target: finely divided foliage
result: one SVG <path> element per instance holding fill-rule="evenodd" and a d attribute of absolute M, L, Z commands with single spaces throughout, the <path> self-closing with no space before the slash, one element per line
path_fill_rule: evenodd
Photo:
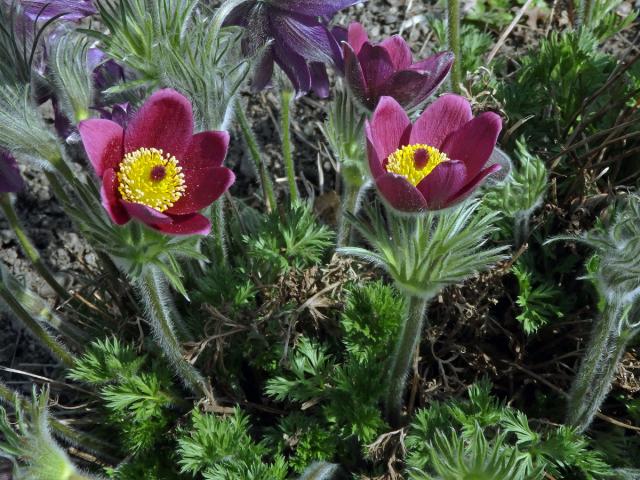
<path fill-rule="evenodd" d="M 391 3 L 380 0 L 0 0 L 0 389 L 0 479 L 51 480 L 397 480 L 640 480 L 640 386 L 638 336 L 640 329 L 640 102 L 640 58 L 636 46 L 640 24 L 624 0 L 562 2 L 493 0 Z"/>

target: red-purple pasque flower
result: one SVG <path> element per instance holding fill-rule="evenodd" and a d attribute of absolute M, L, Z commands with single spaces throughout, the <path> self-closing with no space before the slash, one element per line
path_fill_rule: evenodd
<path fill-rule="evenodd" d="M 21 175 L 15 158 L 8 152 L 4 150 L 0 150 L 0 194 L 9 193 L 16 193 L 20 191 L 24 188 L 24 181 Z"/>
<path fill-rule="evenodd" d="M 39 20 L 46 21 L 61 15 L 61 18 L 72 21 L 76 21 L 98 13 L 91 0 L 21 0 L 20 3 L 24 13 L 30 20 L 34 21 Z"/>
<path fill-rule="evenodd" d="M 358 3 L 363 0 L 248 0 L 234 9 L 225 21 L 225 25 L 243 26 L 246 30 L 242 43 L 243 53 L 248 56 L 259 54 L 252 83 L 253 89 L 257 91 L 264 89 L 271 81 L 275 63 L 282 69 L 291 81 L 298 94 L 303 94 L 313 90 L 319 97 L 327 97 L 329 93 L 329 80 L 324 64 L 333 64 L 342 69 L 342 54 L 338 42 L 326 25 L 325 19 L 330 18 L 340 10 Z"/>
<path fill-rule="evenodd" d="M 175 235 L 208 234 L 211 227 L 209 220 L 198 212 L 215 201 L 231 186 L 235 179 L 233 172 L 222 165 L 228 149 L 229 137 L 228 132 L 210 131 L 193 134 L 193 116 L 191 103 L 175 90 L 166 89 L 153 93 L 125 128 L 110 120 L 94 119 L 80 122 L 79 129 L 87 154 L 97 174 L 102 180 L 102 203 L 114 223 L 121 225 L 135 219 L 158 231 Z"/>
<path fill-rule="evenodd" d="M 424 60 L 414 63 L 411 49 L 400 35 L 395 35 L 376 45 L 370 42 L 367 33 L 362 25 L 354 22 L 348 28 L 347 41 L 342 43 L 343 48 L 345 77 L 352 92 L 362 105 L 372 111 L 382 96 L 390 96 L 406 109 L 411 109 L 423 103 L 444 81 L 452 66 L 454 58 L 452 52 L 442 52 L 431 56 Z"/>
<path fill-rule="evenodd" d="M 474 118 L 468 101 L 460 96 L 447 94 L 432 102 L 413 125 L 399 103 L 390 97 L 382 97 L 371 119 L 365 126 L 366 132 L 370 170 L 378 190 L 385 201 L 398 212 L 412 213 L 447 208 L 459 202 L 470 195 L 486 177 L 502 168 L 497 164 L 486 166 L 495 147 L 501 127 L 501 118 L 493 112 L 486 112 Z"/>

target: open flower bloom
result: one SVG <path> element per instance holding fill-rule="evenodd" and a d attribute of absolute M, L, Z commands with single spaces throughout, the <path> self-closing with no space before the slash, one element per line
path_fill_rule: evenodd
<path fill-rule="evenodd" d="M 0 194 L 9 193 L 16 193 L 24 188 L 24 181 L 21 175 L 15 159 L 9 152 L 0 149 Z"/>
<path fill-rule="evenodd" d="M 298 94 L 303 94 L 313 90 L 319 97 L 327 97 L 329 93 L 329 80 L 324 64 L 334 64 L 342 69 L 342 56 L 338 42 L 322 20 L 330 17 L 340 10 L 363 0 L 248 0 L 234 9 L 225 21 L 226 25 L 242 26 L 246 29 L 242 47 L 245 55 L 259 55 L 252 84 L 253 89 L 258 91 L 264 89 L 269 83 L 272 77 L 275 63 L 277 63 L 291 81 Z"/>
<path fill-rule="evenodd" d="M 381 97 L 390 96 L 406 109 L 414 108 L 424 102 L 444 81 L 452 66 L 454 58 L 452 52 L 441 52 L 414 64 L 411 49 L 400 35 L 395 35 L 377 45 L 371 43 L 365 30 L 361 24 L 353 23 L 349 26 L 346 42 L 343 43 L 345 77 L 352 92 L 361 104 L 370 110 L 374 110 Z"/>
<path fill-rule="evenodd" d="M 209 220 L 197 212 L 215 201 L 231 186 L 235 179 L 233 172 L 222 165 L 228 149 L 229 139 L 227 132 L 209 131 L 193 134 L 193 116 L 190 102 L 175 90 L 165 89 L 154 93 L 124 128 L 112 120 L 94 119 L 80 122 L 79 129 L 87 154 L 97 174 L 102 180 L 102 203 L 114 223 L 124 225 L 133 218 L 161 232 L 179 235 L 208 234 L 211 227 Z"/>
<path fill-rule="evenodd" d="M 446 208 L 459 202 L 471 194 L 487 176 L 501 169 L 500 164 L 486 165 L 496 145 L 501 126 L 501 118 L 489 111 L 474 118 L 468 101 L 458 95 L 448 94 L 438 99 L 428 107 L 413 125 L 402 107 L 392 98 L 383 96 L 373 115 L 371 122 L 366 124 L 366 132 L 370 170 L 379 192 L 389 205 L 400 212 L 411 213 Z"/>
<path fill-rule="evenodd" d="M 26 16 L 33 21 L 39 20 L 46 21 L 60 15 L 67 20 L 76 21 L 97 13 L 97 11 L 91 0 L 21 0 L 20 3 Z"/>

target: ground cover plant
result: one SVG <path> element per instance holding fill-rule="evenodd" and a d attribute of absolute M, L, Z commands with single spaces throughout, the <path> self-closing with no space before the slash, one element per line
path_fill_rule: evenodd
<path fill-rule="evenodd" d="M 237 480 L 332 479 L 537 480 L 640 479 L 640 31 L 636 6 L 623 0 L 424 2 L 385 0 L 4 0 L 0 7 L 0 479 Z"/>

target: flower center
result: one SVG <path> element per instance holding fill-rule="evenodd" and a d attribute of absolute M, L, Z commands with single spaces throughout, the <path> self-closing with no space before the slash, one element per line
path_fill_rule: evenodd
<path fill-rule="evenodd" d="M 446 154 L 431 146 L 424 144 L 415 144 L 402 147 L 391 154 L 387 159 L 386 170 L 391 173 L 395 173 L 404 177 L 415 187 L 441 163 L 449 160 Z"/>
<path fill-rule="evenodd" d="M 173 206 L 175 202 L 181 198 L 186 189 L 184 175 L 177 159 L 169 154 L 164 154 L 162 150 L 151 148 L 141 148 L 126 155 L 122 161 L 117 175 L 119 182 L 119 192 L 125 201 L 142 204 L 159 211 L 163 212 Z"/>

